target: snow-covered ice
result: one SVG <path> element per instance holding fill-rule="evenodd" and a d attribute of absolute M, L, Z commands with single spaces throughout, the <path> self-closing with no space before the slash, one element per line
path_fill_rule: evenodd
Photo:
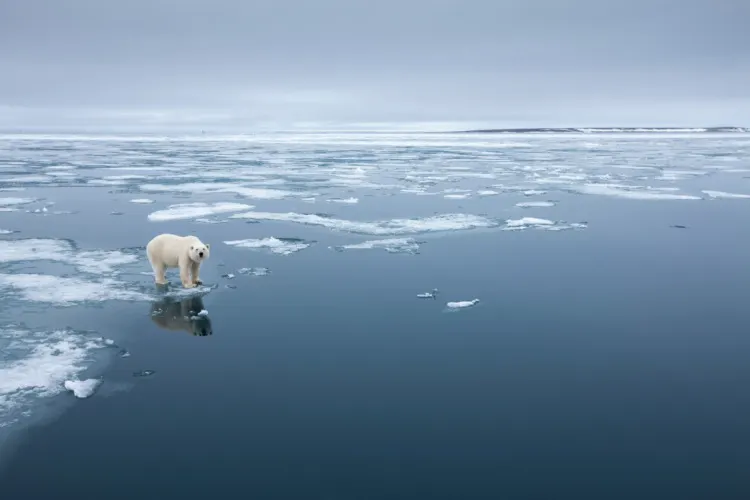
<path fill-rule="evenodd" d="M 288 255 L 308 248 L 313 242 L 292 238 L 285 238 L 267 237 L 260 239 L 248 239 L 223 241 L 227 245 L 240 248 L 257 249 L 255 250 L 263 249 L 275 254 L 284 255 Z"/>
<path fill-rule="evenodd" d="M 223 213 L 235 212 L 254 208 L 253 206 L 244 204 L 228 202 L 207 203 L 195 202 L 170 205 L 167 209 L 157 211 L 148 215 L 149 221 L 161 222 L 196 218 Z"/>

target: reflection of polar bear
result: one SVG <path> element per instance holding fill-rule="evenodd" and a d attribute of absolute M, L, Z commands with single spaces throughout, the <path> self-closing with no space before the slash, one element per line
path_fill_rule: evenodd
<path fill-rule="evenodd" d="M 181 282 L 185 288 L 192 288 L 202 283 L 199 277 L 199 269 L 202 262 L 209 258 L 210 245 L 204 243 L 198 238 L 194 236 L 179 236 L 171 234 L 160 234 L 152 239 L 146 246 L 147 255 L 153 269 L 156 283 L 162 285 L 167 284 L 165 273 L 168 268 L 179 268 Z"/>
<path fill-rule="evenodd" d="M 193 297 L 180 301 L 165 300 L 153 304 L 151 308 L 151 317 L 153 322 L 162 328 L 171 331 L 184 331 L 197 336 L 205 336 L 212 335 L 211 321 L 207 315 L 198 317 L 198 313 L 204 309 L 203 302 L 201 297 Z"/>

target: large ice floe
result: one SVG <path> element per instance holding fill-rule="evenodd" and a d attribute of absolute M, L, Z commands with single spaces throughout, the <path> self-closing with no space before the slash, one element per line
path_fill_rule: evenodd
<path fill-rule="evenodd" d="M 281 199 L 296 195 L 296 193 L 289 191 L 266 188 L 250 187 L 242 184 L 234 183 L 208 182 L 197 182 L 193 183 L 173 184 L 146 184 L 139 186 L 142 191 L 149 192 L 206 194 L 229 193 L 238 195 L 246 198 L 268 200 Z"/>
<path fill-rule="evenodd" d="M 156 211 L 148 215 L 148 220 L 156 222 L 161 222 L 179 220 L 200 218 L 212 215 L 247 210 L 255 207 L 245 204 L 226 202 L 208 203 L 197 202 L 193 203 L 183 203 L 170 205 L 167 209 Z"/>
<path fill-rule="evenodd" d="M 319 226 L 334 230 L 355 233 L 375 235 L 396 235 L 446 231 L 455 231 L 479 228 L 490 228 L 498 225 L 497 221 L 484 217 L 465 214 L 445 214 L 422 218 L 399 218 L 388 220 L 372 222 L 347 220 L 313 214 L 262 212 L 246 212 L 229 216 L 234 219 L 246 219 L 262 221 L 274 221 L 295 223 L 314 226 Z"/>

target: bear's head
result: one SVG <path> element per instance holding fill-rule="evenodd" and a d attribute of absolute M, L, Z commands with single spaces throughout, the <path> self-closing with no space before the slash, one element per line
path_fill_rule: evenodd
<path fill-rule="evenodd" d="M 199 242 L 191 245 L 189 249 L 189 255 L 191 260 L 199 264 L 210 257 L 210 245 Z"/>

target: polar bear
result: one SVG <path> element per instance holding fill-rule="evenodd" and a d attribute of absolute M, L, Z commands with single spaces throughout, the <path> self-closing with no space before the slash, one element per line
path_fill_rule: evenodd
<path fill-rule="evenodd" d="M 185 288 L 191 288 L 203 283 L 199 278 L 199 271 L 201 263 L 210 257 L 210 245 L 204 243 L 195 236 L 181 236 L 170 234 L 160 234 L 153 238 L 146 246 L 147 255 L 153 269 L 156 283 L 162 285 L 167 284 L 165 273 L 168 268 L 179 268 L 181 282 Z"/>

